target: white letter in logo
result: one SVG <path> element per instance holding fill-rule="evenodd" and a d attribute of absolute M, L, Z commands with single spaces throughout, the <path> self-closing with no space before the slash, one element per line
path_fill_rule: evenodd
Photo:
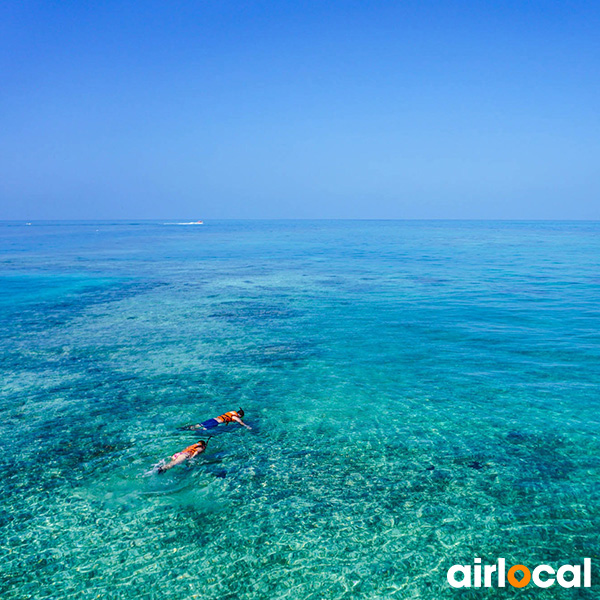
<path fill-rule="evenodd" d="M 540 573 L 544 572 L 552 575 L 555 574 L 555 570 L 551 566 L 547 565 L 538 565 L 533 571 L 532 575 L 532 579 L 535 585 L 542 588 L 547 588 L 551 586 L 555 583 L 555 578 L 550 578 L 546 580 L 542 580 L 540 577 Z"/>
<path fill-rule="evenodd" d="M 454 565 L 448 570 L 447 577 L 448 582 L 452 587 L 456 588 L 467 587 L 471 587 L 471 565 Z M 455 577 L 457 572 L 461 572 L 463 575 L 462 581 L 457 581 Z"/>
<path fill-rule="evenodd" d="M 482 580 L 481 569 L 482 571 L 481 562 L 481 558 L 475 558 L 474 561 L 475 564 L 474 569 L 474 586 L 477 587 L 481 587 Z"/>
<path fill-rule="evenodd" d="M 576 587 L 581 587 L 581 568 L 579 565 L 575 566 L 571 565 L 563 565 L 558 569 L 557 574 L 557 580 L 559 584 L 563 587 L 567 588 Z M 565 579 L 564 574 L 568 572 L 573 573 L 573 579 L 569 581 Z"/>
<path fill-rule="evenodd" d="M 497 562 L 498 562 L 498 587 L 505 587 L 505 580 L 506 574 L 505 559 L 503 558 L 499 558 Z"/>
<path fill-rule="evenodd" d="M 484 568 L 484 583 L 485 587 L 492 587 L 492 574 L 496 571 L 497 567 L 496 565 L 485 565 Z"/>
<path fill-rule="evenodd" d="M 591 559 L 589 558 L 584 558 L 584 587 L 591 587 Z"/>

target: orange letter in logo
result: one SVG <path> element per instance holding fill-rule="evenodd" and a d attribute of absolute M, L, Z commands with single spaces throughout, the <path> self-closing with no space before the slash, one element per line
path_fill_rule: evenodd
<path fill-rule="evenodd" d="M 517 588 L 521 588 L 526 586 L 530 582 L 531 578 L 531 574 L 528 568 L 523 565 L 515 565 L 510 568 L 507 574 L 507 579 L 511 585 Z M 520 581 L 514 576 L 517 571 L 522 571 L 524 575 Z"/>

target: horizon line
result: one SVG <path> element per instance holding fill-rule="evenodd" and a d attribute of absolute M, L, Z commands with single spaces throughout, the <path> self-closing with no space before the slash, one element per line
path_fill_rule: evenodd
<path fill-rule="evenodd" d="M 299 221 L 306 222 L 314 221 L 325 222 L 339 221 L 358 222 L 508 222 L 519 223 L 528 222 L 568 222 L 595 223 L 600 222 L 600 218 L 581 219 L 553 218 L 375 218 L 323 217 L 312 218 L 308 217 L 293 217 L 279 218 L 272 217 L 264 218 L 228 218 L 205 219 L 202 224 L 206 225 L 211 222 L 232 222 L 236 221 L 257 222 L 265 221 L 274 222 L 284 221 L 289 222 Z M 147 223 L 168 222 L 164 224 L 176 224 L 185 222 L 185 218 L 168 217 L 158 218 L 132 218 L 111 218 L 89 219 L 83 218 L 71 219 L 67 218 L 47 219 L 0 219 L 0 224 L 22 224 L 26 225 L 36 223 L 112 223 L 143 222 Z M 195 221 L 187 221 L 192 224 Z"/>

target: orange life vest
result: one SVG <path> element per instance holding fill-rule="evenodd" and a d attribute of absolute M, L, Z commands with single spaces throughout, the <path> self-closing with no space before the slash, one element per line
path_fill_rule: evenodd
<path fill-rule="evenodd" d="M 235 411 L 230 411 L 216 418 L 218 420 L 222 423 L 230 424 L 233 420 L 233 417 L 239 417 L 238 413 Z"/>
<path fill-rule="evenodd" d="M 201 441 L 194 444 L 177 453 L 172 456 L 173 459 L 183 454 L 187 455 L 190 458 L 192 458 L 207 446 L 205 443 Z"/>

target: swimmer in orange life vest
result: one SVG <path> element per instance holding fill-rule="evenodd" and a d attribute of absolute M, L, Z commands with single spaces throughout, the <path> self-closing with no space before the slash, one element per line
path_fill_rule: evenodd
<path fill-rule="evenodd" d="M 232 422 L 236 422 L 250 430 L 253 429 L 242 421 L 245 412 L 241 408 L 237 411 L 231 411 L 212 419 L 210 419 L 199 424 L 185 427 L 185 429 L 189 429 L 193 430 L 198 429 L 206 430 L 214 428 L 223 423 L 227 425 Z"/>
<path fill-rule="evenodd" d="M 157 468 L 159 474 L 185 461 L 193 458 L 204 452 L 208 443 L 202 440 L 173 455 L 168 463 Z"/>

